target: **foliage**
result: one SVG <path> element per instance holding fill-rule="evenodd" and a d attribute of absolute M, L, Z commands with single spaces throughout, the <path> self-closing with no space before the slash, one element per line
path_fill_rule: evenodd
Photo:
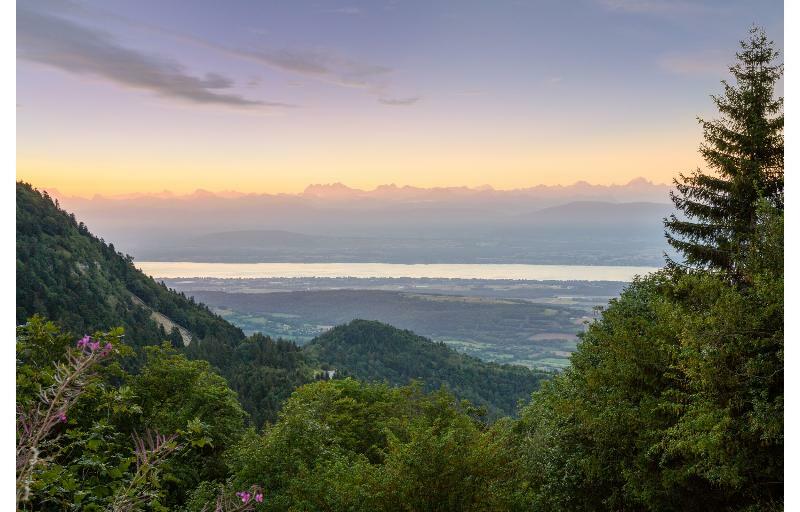
<path fill-rule="evenodd" d="M 92 340 L 88 335 L 77 342 L 77 347 L 66 350 L 65 361 L 57 363 L 49 376 L 53 383 L 47 387 L 40 387 L 36 397 L 18 404 L 17 410 L 16 435 L 17 439 L 16 452 L 16 504 L 29 501 L 35 473 L 41 470 L 49 464 L 57 437 L 53 440 L 53 435 L 59 425 L 67 422 L 70 409 L 89 383 L 96 375 L 96 367 L 111 354 L 113 347 L 111 341 L 99 340 Z"/>
<path fill-rule="evenodd" d="M 225 344 L 214 338 L 193 343 L 185 349 L 187 356 L 208 361 L 217 368 L 236 392 L 243 407 L 249 414 L 252 423 L 257 426 L 263 425 L 265 421 L 275 421 L 281 405 L 294 389 L 312 380 L 313 371 L 310 367 L 310 363 L 300 349 L 293 343 L 281 340 L 275 340 L 257 333 L 234 345 Z"/>
<path fill-rule="evenodd" d="M 191 438 L 191 442 L 179 456 L 167 462 L 163 470 L 165 487 L 173 502 L 183 502 L 186 493 L 202 481 L 224 479 L 227 472 L 221 457 L 225 449 L 237 440 L 244 428 L 245 414 L 234 393 L 222 377 L 214 372 L 207 361 L 189 360 L 166 343 L 160 347 L 146 347 L 146 361 L 140 373 L 128 379 L 131 391 L 141 409 L 140 424 L 159 431 L 180 433 Z"/>
<path fill-rule="evenodd" d="M 440 342 L 435 342 L 406 330 L 401 330 L 375 321 L 355 320 L 345 325 L 338 326 L 314 339 L 302 349 L 324 367 L 333 368 L 339 373 L 367 381 L 387 382 L 394 385 L 406 385 L 411 379 L 422 380 L 429 391 L 445 386 L 457 396 L 486 408 L 491 418 L 515 413 L 519 401 L 528 397 L 550 374 L 518 366 L 489 363 L 459 353 Z"/>
<path fill-rule="evenodd" d="M 151 311 L 157 311 L 188 330 L 198 339 L 214 336 L 233 342 L 244 338 L 242 332 L 191 299 L 169 290 L 135 268 L 131 257 L 117 252 L 114 246 L 92 235 L 84 224 L 62 210 L 47 194 L 39 192 L 26 183 L 18 182 L 16 188 L 16 233 L 17 325 L 21 324 L 35 314 L 52 319 L 61 327 L 78 334 L 117 325 L 125 329 L 128 344 L 135 346 L 158 343 L 171 335 L 151 317 Z"/>
<path fill-rule="evenodd" d="M 465 404 L 461 404 L 445 391 L 426 394 L 418 383 L 400 388 L 345 379 L 318 382 L 301 387 L 288 399 L 277 423 L 260 434 L 250 431 L 230 455 L 229 464 L 233 471 L 232 485 L 242 485 L 252 481 L 263 482 L 269 510 L 493 510 L 509 498 L 502 485 L 508 469 L 505 463 L 514 458 L 497 439 L 498 432 L 484 426 Z"/>
<path fill-rule="evenodd" d="M 243 428 L 244 413 L 223 379 L 212 371 L 206 362 L 188 360 L 168 346 L 149 348 L 146 362 L 138 376 L 132 376 L 123 371 L 116 358 L 133 352 L 121 342 L 122 330 L 81 338 L 76 347 L 72 338 L 58 330 L 53 323 L 35 317 L 18 328 L 17 345 L 18 400 L 19 414 L 17 440 L 18 484 L 25 510 L 164 510 L 183 501 L 184 497 L 201 479 L 222 479 L 228 474 L 220 458 L 226 447 L 237 442 Z M 54 366 L 45 362 L 60 351 L 66 362 Z"/>
<path fill-rule="evenodd" d="M 157 486 L 151 483 L 157 481 L 160 475 L 159 468 L 178 447 L 175 441 L 176 435 L 166 436 L 149 432 L 144 438 L 136 434 L 133 435 L 136 459 L 136 469 L 130 479 L 128 485 L 120 488 L 115 494 L 109 509 L 115 512 L 130 512 L 144 508 L 149 501 L 158 498 Z"/>
<path fill-rule="evenodd" d="M 711 121 L 701 120 L 705 141 L 699 149 L 713 175 L 697 170 L 689 176 L 682 175 L 675 182 L 677 193 L 672 193 L 673 202 L 689 219 L 680 219 L 674 215 L 665 220 L 666 236 L 669 243 L 683 254 L 688 264 L 724 271 L 737 280 L 742 280 L 739 268 L 748 251 L 757 220 L 757 203 L 762 199 L 783 210 L 784 123 L 783 98 L 774 99 L 775 84 L 783 75 L 783 66 L 775 62 L 779 53 L 760 28 L 752 27 L 749 40 L 741 42 L 741 52 L 737 54 L 738 62 L 729 69 L 737 82 L 733 85 L 723 81 L 724 94 L 712 98 L 721 115 L 720 119 Z"/>
<path fill-rule="evenodd" d="M 743 290 L 712 274 L 663 271 L 632 284 L 588 330 L 572 360 L 572 368 L 543 387 L 524 410 L 518 427 L 534 505 L 545 510 L 738 510 L 771 508 L 782 500 L 783 462 L 783 293 L 782 270 L 776 269 L 756 273 L 753 286 Z"/>

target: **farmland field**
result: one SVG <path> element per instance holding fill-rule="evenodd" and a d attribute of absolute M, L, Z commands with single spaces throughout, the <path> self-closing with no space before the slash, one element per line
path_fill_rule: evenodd
<path fill-rule="evenodd" d="M 259 332 L 273 337 L 288 339 L 303 344 L 333 326 L 358 318 L 382 321 L 446 343 L 457 350 L 486 360 L 518 364 L 538 368 L 559 369 L 567 366 L 569 356 L 576 347 L 578 334 L 604 304 L 625 285 L 620 282 L 577 282 L 437 279 L 367 279 L 345 278 L 239 279 L 165 279 L 167 285 L 187 293 L 248 333 Z"/>

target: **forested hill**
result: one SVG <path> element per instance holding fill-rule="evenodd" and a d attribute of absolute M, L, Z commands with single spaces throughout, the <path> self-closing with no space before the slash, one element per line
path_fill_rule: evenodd
<path fill-rule="evenodd" d="M 491 417 L 515 414 L 519 400 L 527 400 L 542 380 L 548 378 L 550 374 L 517 366 L 490 363 L 459 353 L 440 342 L 433 342 L 410 331 L 400 329 L 375 321 L 355 320 L 347 324 L 336 327 L 316 338 L 302 349 L 322 367 L 336 369 L 337 376 L 352 376 L 360 380 L 386 382 L 395 385 L 407 385 L 411 379 L 421 380 L 429 391 L 445 386 L 460 398 L 468 400 L 476 405 L 485 406 Z"/>
<path fill-rule="evenodd" d="M 160 344 L 167 339 L 191 358 L 209 361 L 226 379 L 254 424 L 260 425 L 267 420 L 274 421 L 281 404 L 295 388 L 312 380 L 313 372 L 301 351 L 292 343 L 257 335 L 246 339 L 242 331 L 188 297 L 167 288 L 135 268 L 130 257 L 116 251 L 113 245 L 92 235 L 84 224 L 62 209 L 46 194 L 41 193 L 25 183 L 17 183 L 16 193 L 17 239 L 16 271 L 17 285 L 16 324 L 21 325 L 36 313 L 78 336 L 117 327 L 124 327 L 126 343 L 135 347 Z"/>
<path fill-rule="evenodd" d="M 244 339 L 242 331 L 182 294 L 169 290 L 135 268 L 130 257 L 115 250 L 114 246 L 92 235 L 84 224 L 60 208 L 46 193 L 42 194 L 26 183 L 18 182 L 16 188 L 16 318 L 19 325 L 35 314 L 39 314 L 80 335 L 115 326 L 124 327 L 127 342 L 132 345 L 150 344 L 169 339 L 177 346 L 187 344 L 191 338 L 201 339 L 214 338 L 234 344 Z"/>
<path fill-rule="evenodd" d="M 384 381 L 397 385 L 420 378 L 430 390 L 445 385 L 459 397 L 484 406 L 492 416 L 515 413 L 518 399 L 527 399 L 546 374 L 517 367 L 490 364 L 462 355 L 443 345 L 381 323 L 358 321 L 335 329 L 319 338 L 306 349 L 301 349 L 292 343 L 257 335 L 246 338 L 240 330 L 182 293 L 176 293 L 136 269 L 130 257 L 116 251 L 113 245 L 92 235 L 86 226 L 61 209 L 55 201 L 24 183 L 17 183 L 17 324 L 22 325 L 36 313 L 79 335 L 120 326 L 124 328 L 126 342 L 135 347 L 157 344 L 169 340 L 191 358 L 207 360 L 225 377 L 255 425 L 275 420 L 282 403 L 296 387 L 311 381 L 322 364 L 361 379 Z"/>

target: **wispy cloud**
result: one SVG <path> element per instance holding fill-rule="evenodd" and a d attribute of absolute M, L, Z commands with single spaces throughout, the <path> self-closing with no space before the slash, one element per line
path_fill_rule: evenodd
<path fill-rule="evenodd" d="M 381 91 L 388 86 L 388 75 L 392 70 L 388 67 L 359 61 L 348 58 L 327 50 L 267 49 L 238 49 L 224 48 L 217 46 L 217 48 L 242 58 L 246 58 L 264 65 L 281 70 L 304 75 L 339 85 L 349 87 L 365 88 L 375 92 Z"/>
<path fill-rule="evenodd" d="M 389 98 L 383 97 L 379 98 L 379 102 L 386 105 L 397 106 L 408 106 L 416 104 L 422 98 L 418 96 L 413 97 L 401 98 Z"/>
<path fill-rule="evenodd" d="M 322 48 L 281 48 L 258 44 L 247 47 L 235 47 L 217 43 L 203 38 L 151 25 L 146 25 L 128 20 L 123 20 L 139 27 L 169 36 L 181 42 L 205 48 L 238 59 L 246 60 L 276 70 L 303 76 L 319 81 L 344 87 L 361 88 L 375 94 L 380 94 L 390 87 L 390 76 L 394 69 L 387 66 L 375 64 L 343 55 L 333 50 Z"/>
<path fill-rule="evenodd" d="M 367 92 L 378 97 L 377 101 L 382 104 L 396 106 L 408 106 L 416 103 L 422 98 L 418 96 L 404 97 L 391 97 L 392 92 L 391 75 L 394 70 L 390 67 L 354 59 L 341 55 L 333 51 L 324 49 L 234 49 L 194 38 L 195 43 L 204 45 L 238 58 L 246 59 L 277 70 L 304 76 L 319 81 L 343 87 L 363 89 Z M 304 85 L 300 82 L 292 81 L 288 84 L 294 88 Z"/>
<path fill-rule="evenodd" d="M 19 4 L 17 8 L 17 50 L 19 58 L 51 66 L 73 74 L 92 75 L 125 87 L 149 91 L 159 96 L 197 104 L 212 104 L 236 107 L 287 107 L 292 105 L 250 99 L 227 91 L 233 87 L 233 80 L 217 73 L 207 73 L 203 76 L 194 76 L 187 73 L 184 66 L 173 60 L 159 56 L 147 54 L 122 45 L 110 34 L 72 21 L 66 18 L 39 11 L 27 4 Z"/>
<path fill-rule="evenodd" d="M 390 95 L 392 68 L 347 56 L 326 48 L 281 48 L 258 43 L 248 47 L 235 47 L 213 42 L 207 39 L 130 19 L 96 7 L 89 9 L 82 5 L 75 7 L 72 12 L 78 11 L 81 17 L 104 17 L 138 28 L 169 36 L 183 43 L 205 48 L 237 59 L 250 61 L 269 68 L 342 87 L 362 89 L 378 98 L 378 102 L 397 105 L 410 105 L 420 98 L 383 99 Z M 200 102 L 238 104 L 242 106 L 264 105 L 268 106 L 291 107 L 296 106 L 285 103 L 250 100 L 234 94 L 223 94 L 203 88 L 204 80 L 185 75 L 183 67 L 172 61 L 156 58 L 119 46 L 111 35 L 71 22 L 66 19 L 32 11 L 33 15 L 46 18 L 48 22 L 66 25 L 73 31 L 85 32 L 106 46 L 114 48 L 125 57 L 147 61 L 154 75 L 157 67 L 182 76 L 177 82 L 188 82 L 192 79 L 199 80 L 200 91 L 189 91 L 191 101 Z M 170 80 L 152 81 L 160 83 L 144 84 L 130 77 L 120 77 L 120 73 L 110 72 L 104 58 L 95 71 L 86 70 L 80 71 L 71 66 L 66 70 L 78 73 L 93 73 L 124 85 L 148 89 L 165 96 L 175 96 L 174 91 L 186 96 L 186 91 L 161 90 L 156 87 Z M 45 63 L 64 69 L 66 65 L 57 50 L 51 50 L 52 55 Z M 36 25 L 35 39 L 47 39 L 46 35 L 40 34 L 43 22 L 39 21 Z M 61 45 L 61 41 L 48 41 L 46 45 L 52 49 Z M 213 74 L 211 84 L 221 84 L 220 75 Z M 250 28 L 250 33 L 267 34 L 265 30 Z M 43 62 L 43 60 L 20 53 L 20 57 Z M 303 86 L 300 81 L 290 81 L 291 86 Z M 351 7 L 342 7 L 347 13 L 355 14 Z M 256 84 L 251 80 L 244 84 L 252 87 Z M 18 47 L 22 46 L 18 36 Z"/>

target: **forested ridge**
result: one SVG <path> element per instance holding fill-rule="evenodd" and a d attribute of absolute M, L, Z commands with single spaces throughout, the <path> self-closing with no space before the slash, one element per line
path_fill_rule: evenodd
<path fill-rule="evenodd" d="M 189 297 L 169 289 L 137 269 L 129 256 L 117 252 L 112 244 L 94 236 L 85 225 L 63 210 L 45 193 L 41 193 L 25 183 L 17 183 L 17 324 L 21 325 L 34 315 L 40 315 L 76 336 L 116 327 L 123 327 L 125 344 L 137 349 L 124 363 L 127 369 L 135 369 L 142 364 L 143 353 L 139 348 L 168 341 L 190 358 L 209 361 L 227 380 L 250 415 L 250 420 L 259 425 L 268 419 L 274 420 L 281 402 L 286 399 L 294 388 L 312 380 L 313 372 L 294 344 L 257 335 L 246 338 L 240 330 Z M 158 312 L 189 332 L 191 340 L 187 347 L 178 329 L 167 330 L 153 318 L 153 312 Z"/>
<path fill-rule="evenodd" d="M 490 363 L 456 352 L 441 342 L 436 343 L 407 330 L 401 330 L 375 321 L 355 320 L 346 325 L 338 326 L 319 336 L 302 349 L 325 368 L 333 368 L 340 376 L 350 376 L 369 382 L 387 382 L 393 385 L 406 385 L 412 380 L 422 380 L 425 390 L 432 391 L 444 386 L 460 398 L 466 399 L 475 405 L 485 407 L 491 417 L 515 414 L 518 401 L 527 399 L 540 382 L 552 374 L 534 371 L 519 366 Z"/>
<path fill-rule="evenodd" d="M 103 277 L 120 257 L 107 245 L 109 266 L 84 228 L 26 185 L 18 185 L 18 290 L 17 369 L 17 507 L 26 510 L 179 510 L 522 511 L 754 511 L 783 510 L 783 320 L 783 100 L 773 99 L 775 83 L 783 73 L 773 46 L 761 30 L 753 27 L 731 70 L 734 80 L 715 101 L 720 119 L 705 122 L 701 152 L 709 170 L 679 176 L 673 200 L 677 215 L 665 219 L 666 236 L 680 254 L 660 271 L 638 278 L 606 306 L 584 334 L 567 370 L 542 383 L 513 417 L 487 418 L 477 402 L 494 399 L 492 388 L 467 390 L 466 380 L 489 381 L 477 361 L 456 355 L 409 332 L 370 322 L 356 322 L 336 328 L 304 349 L 261 336 L 246 338 L 199 305 L 188 306 L 184 327 L 201 336 L 184 349 L 151 324 L 153 339 L 139 336 L 131 310 L 103 297 L 124 297 L 127 281 Z M 403 382 L 416 376 L 446 380 L 457 393 L 475 392 L 471 402 L 431 383 Z M 67 285 L 79 280 L 86 265 L 96 266 L 79 292 L 94 292 L 86 304 Z M 335 367 L 364 379 L 340 378 L 311 382 L 322 368 Z M 120 325 L 136 335 L 113 329 L 79 337 L 93 325 L 105 330 Z M 501 389 L 517 369 L 500 367 Z M 25 210 L 20 259 L 20 192 Z M 249 421 L 247 411 L 261 411 L 266 423 Z M 152 309 L 162 304 L 144 293 L 142 299 Z M 34 251 L 38 238 L 46 243 L 42 257 Z M 61 326 L 49 323 L 32 313 L 51 315 Z M 426 356 L 445 369 L 427 367 Z"/>
<path fill-rule="evenodd" d="M 178 346 L 184 343 L 179 334 L 167 331 L 151 318 L 150 309 L 161 313 L 189 331 L 195 339 L 218 338 L 234 343 L 245 338 L 241 331 L 190 298 L 171 291 L 135 268 L 130 257 L 117 251 L 113 245 L 92 235 L 86 226 L 72 215 L 60 209 L 46 193 L 41 194 L 28 184 L 18 182 L 16 188 L 16 289 L 17 325 L 36 314 L 55 320 L 61 327 L 80 334 L 116 325 L 125 328 L 127 342 L 135 346 L 169 338 Z M 145 305 L 137 304 L 134 295 Z"/>

